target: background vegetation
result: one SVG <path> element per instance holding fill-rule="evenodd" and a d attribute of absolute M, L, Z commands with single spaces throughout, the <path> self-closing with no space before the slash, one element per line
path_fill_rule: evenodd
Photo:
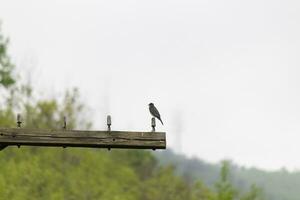
<path fill-rule="evenodd" d="M 299 200 L 300 176 L 299 171 L 290 172 L 283 168 L 277 171 L 266 171 L 255 168 L 249 168 L 241 167 L 229 161 L 227 161 L 230 173 L 230 183 L 241 192 L 245 192 L 249 190 L 249 188 L 254 187 L 253 190 L 261 190 L 259 193 L 263 192 L 266 199 L 275 200 Z M 169 150 L 154 154 L 161 166 L 167 166 L 172 165 L 176 166 L 175 174 L 183 178 L 185 181 L 193 183 L 201 179 L 205 185 L 210 188 L 214 188 L 216 183 L 220 178 L 219 173 L 222 168 L 222 164 L 211 164 L 197 158 L 187 158 L 186 156 L 177 154 Z M 252 186 L 254 182 L 256 186 Z"/>

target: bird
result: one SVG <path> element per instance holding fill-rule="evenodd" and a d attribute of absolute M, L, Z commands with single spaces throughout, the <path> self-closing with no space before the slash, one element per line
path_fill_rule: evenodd
<path fill-rule="evenodd" d="M 163 126 L 163 123 L 161 119 L 160 114 L 156 107 L 155 107 L 153 103 L 149 103 L 149 110 L 152 116 L 157 117 L 155 118 L 159 119 Z"/>

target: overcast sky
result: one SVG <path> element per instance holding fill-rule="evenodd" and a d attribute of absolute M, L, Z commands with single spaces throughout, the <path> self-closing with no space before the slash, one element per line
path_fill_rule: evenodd
<path fill-rule="evenodd" d="M 102 129 L 105 124 L 105 116 L 111 113 L 113 120 L 113 129 L 124 130 L 150 130 L 150 117 L 147 104 L 152 101 L 161 112 L 165 126 L 158 125 L 157 130 L 167 131 L 168 147 L 190 156 L 196 156 L 211 162 L 216 162 L 226 158 L 242 165 L 259 167 L 265 169 L 277 169 L 284 167 L 291 169 L 300 169 L 300 55 L 300 2 L 295 0 L 254 0 L 250 1 L 230 0 L 154 0 L 150 1 L 118 0 L 107 1 L 93 0 L 0 0 L 0 18 L 3 23 L 3 32 L 10 37 L 10 53 L 17 66 L 17 71 L 24 76 L 30 76 L 36 88 L 47 95 L 60 96 L 66 88 L 78 87 L 91 112 L 90 116 L 95 129 Z"/>

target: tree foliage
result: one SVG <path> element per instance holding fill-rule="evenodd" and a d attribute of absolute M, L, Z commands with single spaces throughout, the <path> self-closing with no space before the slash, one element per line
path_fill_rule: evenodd
<path fill-rule="evenodd" d="M 8 56 L 8 52 L 7 48 L 9 41 L 8 39 L 4 37 L 1 31 L 1 22 L 0 24 L 0 85 L 1 85 L 7 88 L 15 83 L 15 80 L 12 73 L 14 66 L 11 61 L 10 57 Z"/>
<path fill-rule="evenodd" d="M 237 195 L 237 191 L 236 190 L 232 185 L 229 179 L 230 179 L 229 168 L 229 162 L 227 161 L 223 161 L 220 174 L 220 178 L 218 182 L 216 184 L 217 196 L 219 200 L 234 200 Z"/>

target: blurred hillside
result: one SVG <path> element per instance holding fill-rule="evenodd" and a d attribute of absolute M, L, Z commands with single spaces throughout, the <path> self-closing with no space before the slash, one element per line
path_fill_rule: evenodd
<path fill-rule="evenodd" d="M 230 166 L 231 178 L 232 184 L 241 191 L 245 191 L 254 183 L 259 187 L 263 189 L 268 199 L 277 200 L 299 200 L 300 176 L 300 172 L 288 172 L 287 170 L 283 169 L 279 171 L 274 171 L 270 172 L 254 168 L 249 168 L 241 167 L 231 162 L 230 161 Z M 204 161 L 200 159 L 194 158 L 188 158 L 183 155 L 179 155 L 169 150 L 154 155 L 159 161 L 162 166 L 166 166 L 171 165 L 175 166 L 176 174 L 181 176 L 186 181 L 192 183 L 200 179 L 207 185 L 211 188 L 214 188 L 214 183 L 218 180 L 219 176 L 219 172 L 221 168 L 221 164 L 211 164 Z"/>

